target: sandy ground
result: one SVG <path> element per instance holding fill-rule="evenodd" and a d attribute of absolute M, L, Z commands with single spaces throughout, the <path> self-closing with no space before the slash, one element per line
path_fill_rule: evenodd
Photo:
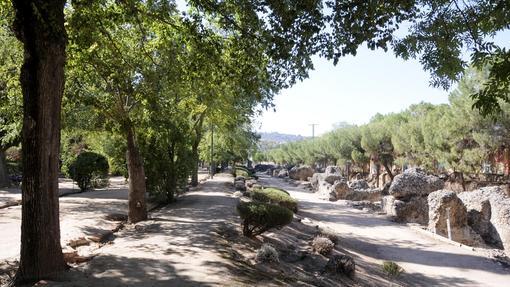
<path fill-rule="evenodd" d="M 299 215 L 308 218 L 318 225 L 323 226 L 338 232 L 340 238 L 340 245 L 344 248 L 366 260 L 380 263 L 384 260 L 395 261 L 405 269 L 402 280 L 406 282 L 411 286 L 492 286 L 496 287 L 510 286 L 510 269 L 501 266 L 495 262 L 468 250 L 439 241 L 433 239 L 406 226 L 389 221 L 383 216 L 379 216 L 350 207 L 344 201 L 330 202 L 318 199 L 315 194 L 295 186 L 281 179 L 262 176 L 259 181 L 264 186 L 276 186 L 288 190 L 292 196 L 299 200 Z"/>
<path fill-rule="evenodd" d="M 127 214 L 127 187 L 123 177 L 115 177 L 111 179 L 110 186 L 106 189 L 102 189 L 81 193 L 75 193 L 80 190 L 69 180 L 61 179 L 59 183 L 59 190 L 61 194 L 66 196 L 60 197 L 61 244 L 64 246 L 71 240 L 85 236 L 96 235 L 108 230 L 114 229 L 117 223 L 105 219 L 105 216 L 112 213 L 119 214 Z M 0 229 L 2 233 L 0 237 L 0 261 L 15 258 L 19 256 L 20 243 L 21 205 L 0 209 Z M 0 190 L 0 202 L 4 202 L 16 199 L 21 199 L 19 188 L 12 188 Z"/>

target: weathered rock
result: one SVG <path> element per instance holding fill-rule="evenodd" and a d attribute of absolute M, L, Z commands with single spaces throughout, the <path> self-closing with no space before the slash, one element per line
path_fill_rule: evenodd
<path fill-rule="evenodd" d="M 468 215 L 468 223 L 471 228 L 480 234 L 486 243 L 498 248 L 503 248 L 507 254 L 510 254 L 510 200 L 504 188 L 495 186 L 496 187 L 486 187 L 470 192 L 461 192 L 458 196 L 463 202 L 467 209 Z"/>
<path fill-rule="evenodd" d="M 336 182 L 335 181 L 343 179 L 343 176 L 342 176 L 340 167 L 336 166 L 328 166 L 325 170 L 322 179 L 330 184 L 334 184 Z"/>
<path fill-rule="evenodd" d="M 351 190 L 344 199 L 355 201 L 369 201 L 373 202 L 382 200 L 381 199 L 381 190 L 376 188 L 377 189 L 359 189 Z"/>
<path fill-rule="evenodd" d="M 314 170 L 309 166 L 308 166 L 304 165 L 306 166 L 294 167 L 290 170 L 288 174 L 291 179 L 298 180 L 306 181 L 308 178 L 313 176 L 314 172 Z"/>
<path fill-rule="evenodd" d="M 390 195 L 391 196 L 384 196 L 382 200 L 382 208 L 384 212 L 388 215 L 393 217 L 396 222 L 404 222 L 417 223 L 425 225 L 429 224 L 428 223 L 428 204 L 427 197 L 416 197 L 412 198 L 408 201 L 404 201 L 396 199 L 395 197 Z"/>
<path fill-rule="evenodd" d="M 314 173 L 310 179 L 310 182 L 313 190 L 317 191 L 319 186 L 319 183 L 324 180 L 323 179 L 324 174 L 322 173 Z"/>
<path fill-rule="evenodd" d="M 451 234 L 454 241 L 469 245 L 478 245 L 481 241 L 480 236 L 474 232 L 472 230 L 468 225 L 468 214 L 466 208 L 461 200 L 457 196 L 455 192 L 447 190 L 439 190 L 428 194 L 429 218 L 429 230 L 445 237 L 448 237 L 447 220 L 449 217 Z"/>
<path fill-rule="evenodd" d="M 235 179 L 235 181 L 243 181 L 244 182 L 246 180 L 245 177 L 241 176 L 237 176 Z"/>
<path fill-rule="evenodd" d="M 324 271 L 328 273 L 346 275 L 352 278 L 355 274 L 355 262 L 353 258 L 347 255 L 335 255 L 329 259 L 325 267 Z"/>
<path fill-rule="evenodd" d="M 336 180 L 332 186 L 332 189 L 335 191 L 337 200 L 338 199 L 346 199 L 346 198 L 351 191 L 346 181 L 344 180 Z"/>
<path fill-rule="evenodd" d="M 253 179 L 248 179 L 250 180 L 246 180 L 245 183 L 246 187 L 248 188 L 252 188 L 254 184 L 257 184 L 257 180 Z"/>
<path fill-rule="evenodd" d="M 321 199 L 332 201 L 337 201 L 336 192 L 332 187 L 332 185 L 324 181 L 323 181 L 319 184 L 318 191 L 318 197 Z"/>
<path fill-rule="evenodd" d="M 279 171 L 277 176 L 280 178 L 284 178 L 288 176 L 289 174 L 288 170 L 286 169 L 282 169 Z"/>
<path fill-rule="evenodd" d="M 357 190 L 364 189 L 369 189 L 370 187 L 367 181 L 363 179 L 359 179 L 351 182 L 349 186 L 352 189 L 359 189 Z"/>
<path fill-rule="evenodd" d="M 405 171 L 401 174 L 395 176 L 389 189 L 389 194 L 393 196 L 398 199 L 404 200 L 408 200 L 413 197 L 419 196 L 423 197 L 434 191 L 444 188 L 444 182 L 438 177 L 426 174 L 423 170 L 417 168 L 413 168 Z"/>
<path fill-rule="evenodd" d="M 281 170 L 282 169 L 276 168 L 272 170 L 272 174 L 270 174 L 274 177 L 278 177 L 279 174 Z"/>

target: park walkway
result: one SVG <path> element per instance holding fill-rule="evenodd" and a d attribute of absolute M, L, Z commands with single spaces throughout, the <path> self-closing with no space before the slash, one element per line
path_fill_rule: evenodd
<path fill-rule="evenodd" d="M 231 224 L 237 221 L 235 209 L 238 199 L 231 196 L 233 179 L 231 175 L 220 174 L 202 184 L 197 188 L 180 197 L 177 202 L 151 212 L 149 220 L 133 225 L 128 225 L 122 230 L 115 234 L 115 240 L 98 250 L 98 255 L 88 262 L 72 269 L 66 282 L 54 282 L 49 286 L 233 286 L 231 282 L 237 281 L 231 275 L 236 266 L 222 256 L 223 248 L 216 241 L 216 231 L 224 224 Z"/>

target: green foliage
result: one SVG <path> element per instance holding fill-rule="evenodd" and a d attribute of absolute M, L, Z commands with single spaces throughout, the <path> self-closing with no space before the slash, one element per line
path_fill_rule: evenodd
<path fill-rule="evenodd" d="M 273 228 L 280 228 L 292 222 L 293 214 L 289 209 L 278 205 L 256 202 L 242 202 L 237 205 L 237 210 L 242 220 L 243 230 L 243 235 L 250 237 L 259 235 Z"/>
<path fill-rule="evenodd" d="M 413 105 L 401 113 L 374 116 L 368 124 L 360 126 L 344 126 L 313 140 L 308 140 L 282 145 L 267 152 L 267 157 L 280 164 L 296 164 L 307 162 L 315 164 L 351 163 L 365 171 L 370 159 L 374 163 L 390 170 L 393 165 L 404 166 L 414 165 L 423 167 L 433 172 L 439 172 L 447 170 L 464 172 L 476 176 L 481 172 L 482 165 L 489 163 L 492 156 L 503 146 L 508 146 L 510 133 L 510 111 L 508 103 L 501 102 L 500 105 L 505 108 L 502 113 L 492 118 L 484 118 L 478 111 L 471 109 L 474 101 L 470 95 L 479 89 L 487 80 L 489 76 L 487 70 L 468 69 L 457 88 L 450 94 L 449 105 L 435 105 L 424 103 Z M 491 167 L 496 171 L 496 166 Z"/>
<path fill-rule="evenodd" d="M 297 213 L 298 207 L 298 202 L 293 198 L 285 191 L 277 188 L 270 187 L 266 187 L 262 189 L 254 189 L 251 194 L 252 199 L 257 201 L 266 203 L 277 204 L 290 210 Z"/>
<path fill-rule="evenodd" d="M 390 261 L 384 261 L 382 266 L 382 270 L 389 276 L 395 278 L 399 276 L 400 274 L 404 272 L 404 269 L 400 266 L 394 262 Z"/>
<path fill-rule="evenodd" d="M 103 185 L 107 182 L 108 172 L 109 168 L 107 159 L 102 155 L 92 152 L 81 152 L 78 156 L 71 161 L 67 166 L 67 172 L 72 179 L 76 181 L 81 191 L 85 191 L 91 187 L 95 184 Z"/>

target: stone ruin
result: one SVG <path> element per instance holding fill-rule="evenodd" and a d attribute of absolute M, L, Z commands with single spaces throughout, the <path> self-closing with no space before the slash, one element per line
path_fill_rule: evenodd
<path fill-rule="evenodd" d="M 413 168 L 405 171 L 401 174 L 395 176 L 389 188 L 389 195 L 382 198 L 382 208 L 386 213 L 394 218 L 398 222 L 409 222 L 427 225 L 429 220 L 428 200 L 427 196 L 432 192 L 443 188 L 444 182 L 438 177 L 432 175 L 428 175 L 422 170 L 418 168 Z"/>
<path fill-rule="evenodd" d="M 314 173 L 310 180 L 312 189 L 318 193 L 320 198 L 331 201 L 341 200 L 364 201 L 379 201 L 381 198 L 381 189 L 372 189 L 365 180 L 355 180 L 349 184 L 345 177 L 342 176 L 340 167 L 334 166 L 328 166 L 323 173 Z"/>
<path fill-rule="evenodd" d="M 308 180 L 308 178 L 312 177 L 314 173 L 314 169 L 309 166 L 305 165 L 304 166 L 294 167 L 288 171 L 288 175 L 291 179 L 304 181 Z"/>
<path fill-rule="evenodd" d="M 485 187 L 472 191 L 459 193 L 458 196 L 465 206 L 467 210 L 467 220 L 470 227 L 481 236 L 485 244 L 497 248 L 505 250 L 507 254 L 510 254 L 510 197 L 507 193 L 505 187 L 499 186 Z"/>

